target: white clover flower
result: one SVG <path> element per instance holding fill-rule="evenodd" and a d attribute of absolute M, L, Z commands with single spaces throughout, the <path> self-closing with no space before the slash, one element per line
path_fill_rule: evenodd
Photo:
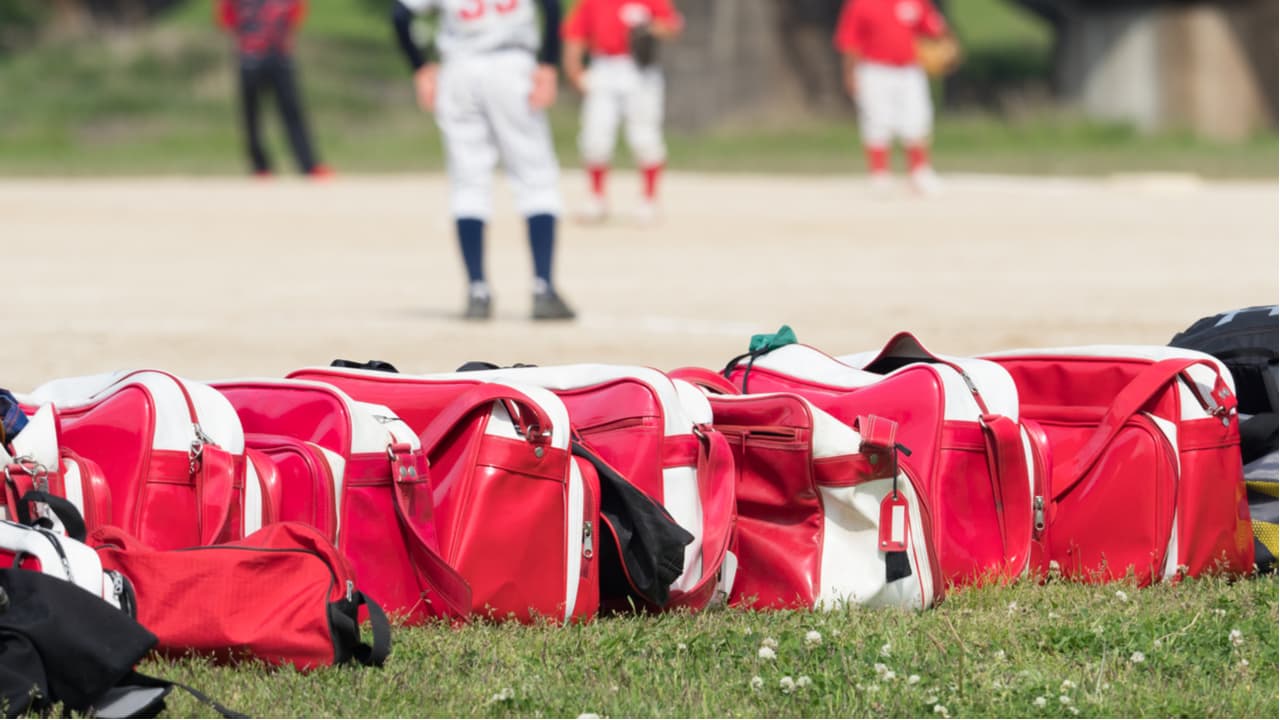
<path fill-rule="evenodd" d="M 1005 659 L 1006 655 L 1005 651 L 1001 649 L 997 649 L 993 654 L 993 658 L 997 661 L 1002 661 Z"/>
<path fill-rule="evenodd" d="M 933 712 L 945 718 L 949 718 L 950 717 L 948 709 L 944 705 L 938 704 L 933 705 Z"/>
<path fill-rule="evenodd" d="M 879 684 L 874 683 L 866 687 L 866 692 L 872 694 L 879 692 L 880 688 Z"/>
<path fill-rule="evenodd" d="M 795 689 L 795 681 L 789 676 L 784 676 L 780 681 L 780 687 L 783 693 L 789 694 Z"/>
<path fill-rule="evenodd" d="M 839 628 L 833 628 L 831 631 L 832 636 L 835 637 L 839 637 L 843 634 Z"/>
<path fill-rule="evenodd" d="M 1010 601 L 1007 606 L 1007 611 L 1011 614 L 1017 611 L 1018 606 L 1016 601 Z"/>
<path fill-rule="evenodd" d="M 805 644 L 810 647 L 820 645 L 822 642 L 822 634 L 815 630 L 811 630 L 806 633 L 804 640 Z"/>
<path fill-rule="evenodd" d="M 1044 708 L 1047 704 L 1046 698 L 1042 696 L 1038 696 L 1033 702 L 1034 705 L 1039 708 Z"/>
<path fill-rule="evenodd" d="M 1128 595 L 1123 590 L 1119 590 L 1115 592 L 1115 596 L 1119 601 L 1123 603 L 1128 601 Z"/>
<path fill-rule="evenodd" d="M 686 643 L 680 642 L 676 647 L 677 652 L 687 651 L 688 647 Z"/>
<path fill-rule="evenodd" d="M 504 687 L 500 692 L 491 696 L 490 701 L 492 703 L 503 702 L 512 700 L 515 696 L 515 693 L 513 689 L 509 687 Z"/>
<path fill-rule="evenodd" d="M 873 668 L 878 678 L 884 681 L 890 672 L 891 672 L 884 663 L 875 663 Z"/>
<path fill-rule="evenodd" d="M 1225 609 L 1219 608 L 1215 608 L 1213 612 L 1216 616 L 1221 617 L 1225 617 L 1227 613 Z"/>
<path fill-rule="evenodd" d="M 1157 639 L 1153 641 L 1153 647 L 1157 649 L 1163 648 L 1162 647 L 1163 643 L 1161 639 Z"/>
<path fill-rule="evenodd" d="M 761 642 L 762 647 L 767 647 L 775 650 L 778 646 L 778 641 L 771 637 L 767 637 Z"/>
<path fill-rule="evenodd" d="M 1239 662 L 1239 666 L 1242 668 L 1246 668 L 1250 665 L 1249 664 L 1248 660 L 1242 658 Z"/>
<path fill-rule="evenodd" d="M 1108 682 L 1104 681 L 1099 686 L 1102 691 L 1110 690 L 1111 686 L 1112 685 Z"/>
<path fill-rule="evenodd" d="M 1068 690 L 1074 689 L 1078 686 L 1071 679 L 1066 679 L 1061 683 L 1060 689 L 1064 692 Z"/>
<path fill-rule="evenodd" d="M 924 700 L 928 704 L 932 704 L 937 702 L 938 698 L 937 694 L 931 694 Z"/>
<path fill-rule="evenodd" d="M 1065 705 L 1071 705 L 1071 698 L 1066 695 L 1060 695 L 1059 700 L 1060 704 Z"/>
<path fill-rule="evenodd" d="M 907 679 L 907 683 L 910 685 L 915 685 L 921 682 L 921 677 L 917 674 L 911 674 Z"/>
<path fill-rule="evenodd" d="M 618 685 L 615 684 L 610 686 L 610 691 L 614 693 L 615 693 L 619 692 L 619 688 L 620 689 Z"/>
<path fill-rule="evenodd" d="M 758 658 L 765 660 L 772 660 L 776 658 L 776 652 L 771 648 L 767 646 L 761 646 L 758 651 Z"/>
<path fill-rule="evenodd" d="M 1067 709 L 1074 715 L 1078 715 L 1079 713 L 1079 709 L 1074 706 L 1072 706 Z"/>
<path fill-rule="evenodd" d="M 744 636 L 750 636 L 754 633 L 750 627 L 746 627 L 743 632 Z"/>
<path fill-rule="evenodd" d="M 991 685 L 992 689 L 998 690 L 1003 688 L 1003 683 L 997 679 L 992 681 Z"/>
<path fill-rule="evenodd" d="M 1239 646 L 1243 644 L 1244 640 L 1243 635 L 1239 629 L 1232 629 L 1229 634 L 1229 641 L 1234 646 Z"/>
<path fill-rule="evenodd" d="M 886 643 L 880 647 L 880 655 L 883 657 L 890 657 L 892 649 L 890 643 Z"/>
<path fill-rule="evenodd" d="M 896 679 L 896 671 L 888 670 L 884 675 L 882 679 L 887 682 L 892 681 Z"/>
<path fill-rule="evenodd" d="M 1048 618 L 1052 620 L 1060 619 L 1062 617 L 1058 612 L 1050 611 L 1047 615 Z"/>
<path fill-rule="evenodd" d="M 1140 651 L 1136 651 L 1131 654 L 1129 661 L 1133 664 L 1140 664 L 1145 662 L 1145 655 Z"/>
<path fill-rule="evenodd" d="M 810 677 L 806 675 L 801 675 L 796 681 L 796 686 L 799 688 L 805 688 L 811 685 L 812 681 Z"/>
<path fill-rule="evenodd" d="M 601 716 L 599 714 L 591 712 L 586 712 L 588 713 L 583 713 L 578 716 L 578 720 L 599 720 Z"/>
<path fill-rule="evenodd" d="M 750 687 L 754 690 L 759 690 L 763 687 L 764 681 L 760 676 L 753 676 L 750 681 Z"/>

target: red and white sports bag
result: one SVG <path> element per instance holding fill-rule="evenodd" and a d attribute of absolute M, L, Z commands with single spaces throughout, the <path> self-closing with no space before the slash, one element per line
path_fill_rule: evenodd
<path fill-rule="evenodd" d="M 105 477 L 97 464 L 60 445 L 58 438 L 58 416 L 50 404 L 34 410 L 24 430 L 12 440 L 12 448 L 17 457 L 9 456 L 4 448 L 0 446 L 0 462 L 5 472 L 5 500 L 0 509 L 0 519 L 18 520 L 22 517 L 18 507 L 20 499 L 33 489 L 67 499 L 78 511 L 89 531 L 111 522 L 111 496 Z M 41 502 L 34 512 L 49 520 L 54 529 L 58 529 L 59 521 Z"/>
<path fill-rule="evenodd" d="M 553 394 L 541 388 L 484 382 L 463 392 L 428 424 L 421 436 L 432 474 L 438 526 L 444 556 L 471 583 L 473 611 L 480 616 L 529 622 L 541 618 L 565 622 L 593 618 L 599 607 L 599 541 L 600 491 L 598 475 L 592 465 L 571 455 L 571 430 L 565 405 Z"/>
<path fill-rule="evenodd" d="M 261 487 L 254 467 L 245 461 L 243 433 L 233 408 L 212 388 L 155 369 L 55 380 L 38 388 L 28 397 L 36 403 L 54 403 L 61 424 L 60 443 L 99 465 L 111 490 L 112 522 L 151 546 L 164 549 L 234 540 L 274 519 L 265 515 Z"/>
<path fill-rule="evenodd" d="M 1008 351 L 985 356 L 1008 370 L 1018 387 L 1022 421 L 1031 432 L 1042 469 L 1035 492 L 1036 565 L 1042 572 L 1055 564 L 1065 576 L 1085 580 L 1113 580 L 1133 572 L 1140 585 L 1177 575 L 1179 568 L 1192 575 L 1218 570 L 1240 574 L 1252 570 L 1253 543 L 1240 454 L 1236 401 L 1230 373 L 1220 361 L 1204 353 L 1162 346 L 1094 346 L 1086 347 Z"/>
<path fill-rule="evenodd" d="M 734 515 L 732 455 L 724 438 L 710 429 L 711 413 L 706 397 L 689 383 L 675 382 L 659 371 L 643 367 L 584 364 L 541 367 L 522 367 L 420 376 L 332 367 L 297 370 L 289 376 L 333 383 L 357 397 L 392 405 L 412 427 L 426 426 L 462 386 L 484 382 L 500 382 L 543 387 L 562 399 L 574 429 L 599 456 L 645 494 L 663 505 L 674 521 L 696 538 L 686 549 L 684 571 L 671 586 L 668 606 L 705 607 L 718 597 L 727 598 L 735 565 L 730 551 Z"/>
<path fill-rule="evenodd" d="M 948 583 L 969 584 L 997 577 L 1015 578 L 1025 571 L 1029 557 L 1032 514 L 1025 450 L 1018 424 L 1008 416 L 1010 400 L 980 402 L 982 397 L 952 366 L 935 363 L 911 363 L 884 375 L 855 368 L 812 347 L 793 343 L 736 362 L 725 371 L 731 384 L 748 392 L 795 392 L 852 428 L 861 416 L 877 416 L 897 423 L 897 441 L 910 451 L 901 463 L 909 467 L 932 514 L 933 542 L 944 579 Z M 991 405 L 1002 409 L 993 414 Z"/>
<path fill-rule="evenodd" d="M 908 472 L 884 461 L 894 453 L 896 425 L 882 419 L 862 418 L 858 425 L 877 434 L 864 436 L 794 393 L 771 393 L 754 395 L 710 394 L 715 429 L 725 435 L 733 449 L 736 472 L 737 524 L 735 552 L 739 564 L 730 602 L 757 609 L 838 607 L 847 604 L 925 608 L 940 600 L 945 589 L 932 542 L 931 511 Z M 698 383 L 718 393 L 726 387 L 713 381 Z M 698 380 L 684 371 L 673 371 L 672 376 Z"/>
<path fill-rule="evenodd" d="M 276 509 L 276 516 L 280 522 L 300 522 L 318 530 L 332 542 L 337 542 L 339 522 L 339 500 L 345 461 L 342 456 L 313 442 L 286 435 L 245 432 L 246 454 L 265 457 L 270 470 L 258 469 L 264 485 L 264 502 L 270 501 Z M 270 495 L 266 490 L 271 487 Z"/>
<path fill-rule="evenodd" d="M 133 614 L 133 596 L 131 586 L 123 576 L 111 571 L 105 571 L 99 558 L 92 548 L 84 544 L 83 526 L 75 528 L 79 537 L 70 537 L 58 531 L 0 519 L 0 561 L 4 566 L 39 572 L 72 583 L 117 608 Z M 79 525 L 80 519 L 63 518 L 67 525 Z"/>
<path fill-rule="evenodd" d="M 330 464 L 334 485 L 327 488 L 316 483 L 296 484 L 282 493 L 282 506 L 324 506 L 331 502 L 338 506 L 336 545 L 349 560 L 369 594 L 390 613 L 402 615 L 406 622 L 421 622 L 432 617 L 466 618 L 471 608 L 470 591 L 464 579 L 440 557 L 428 469 L 417 435 L 386 407 L 354 401 L 338 388 L 321 383 L 274 379 L 218 380 L 211 385 L 231 403 L 247 433 L 289 436 L 325 448 L 325 460 Z M 296 500 L 288 497 L 289 491 L 321 494 Z"/>

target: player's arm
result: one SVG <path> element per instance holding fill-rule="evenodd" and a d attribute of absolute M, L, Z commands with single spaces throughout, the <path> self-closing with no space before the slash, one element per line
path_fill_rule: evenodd
<path fill-rule="evenodd" d="M 562 50 L 560 34 L 561 16 L 561 0 L 538 0 L 543 22 L 542 38 L 530 96 L 530 105 L 535 109 L 544 109 L 554 104 L 556 98 L 558 77 L 558 68 L 561 62 Z"/>
<path fill-rule="evenodd" d="M 586 23 L 585 16 L 590 0 L 581 0 L 570 13 L 565 21 L 561 30 L 563 41 L 563 62 L 566 76 L 570 83 L 581 93 L 586 92 L 585 75 L 585 62 L 588 47 L 586 37 Z"/>
<path fill-rule="evenodd" d="M 846 0 L 840 15 L 833 41 L 836 50 L 840 53 L 842 60 L 842 76 L 846 91 L 851 98 L 856 100 L 857 88 L 855 70 L 861 58 L 859 31 L 859 26 L 862 22 L 862 14 L 858 0 Z"/>
<path fill-rule="evenodd" d="M 653 18 L 651 25 L 651 32 L 657 38 L 665 40 L 673 39 L 681 33 L 684 27 L 683 17 L 674 7 L 670 0 L 655 0 L 652 6 Z"/>
<path fill-rule="evenodd" d="M 428 3 L 414 2 L 415 8 L 411 8 L 404 0 L 395 0 L 392 9 L 392 22 L 398 45 L 412 69 L 416 93 L 419 106 L 427 112 L 433 112 L 435 107 L 437 81 L 438 77 L 438 64 L 430 50 L 425 51 L 417 45 L 413 37 L 412 28 L 416 9 L 426 9 Z"/>
<path fill-rule="evenodd" d="M 217 0 L 214 7 L 215 13 L 215 20 L 221 28 L 227 31 L 231 31 L 235 28 L 237 19 L 234 3 L 230 0 Z"/>

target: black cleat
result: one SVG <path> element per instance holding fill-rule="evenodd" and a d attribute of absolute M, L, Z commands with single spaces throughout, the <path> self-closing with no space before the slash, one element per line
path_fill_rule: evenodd
<path fill-rule="evenodd" d="M 468 299 L 466 308 L 463 314 L 463 319 L 470 320 L 488 320 L 492 315 L 492 303 L 491 296 L 486 295 L 484 296 L 471 295 Z"/>
<path fill-rule="evenodd" d="M 575 312 L 552 290 L 534 294 L 532 318 L 536 320 L 573 320 L 576 316 Z"/>

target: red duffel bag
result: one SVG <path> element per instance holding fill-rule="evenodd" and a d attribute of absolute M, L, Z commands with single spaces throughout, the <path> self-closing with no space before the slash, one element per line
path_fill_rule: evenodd
<path fill-rule="evenodd" d="M 354 661 L 367 665 L 381 665 L 390 651 L 390 630 L 386 615 L 357 588 L 351 564 L 319 532 L 300 523 L 275 523 L 233 543 L 162 551 L 153 549 L 117 527 L 103 527 L 88 537 L 106 569 L 119 572 L 133 584 L 138 621 L 158 637 L 157 652 L 176 657 L 192 653 L 210 656 L 222 662 L 255 658 L 274 665 L 292 665 L 302 670 Z M 361 607 L 367 607 L 373 635 L 371 644 L 363 643 L 357 618 Z"/>
<path fill-rule="evenodd" d="M 1042 572 L 1055 565 L 1067 577 L 1083 580 L 1111 581 L 1132 573 L 1139 584 L 1208 572 L 1246 573 L 1252 570 L 1254 548 L 1239 445 L 1237 403 L 1229 372 L 1221 361 L 1201 352 L 1160 346 L 1089 346 L 1085 347 L 1007 351 L 986 356 L 1008 370 L 1017 384 L 1023 422 L 1032 433 L 1043 480 L 1035 489 L 1035 563 Z"/>

